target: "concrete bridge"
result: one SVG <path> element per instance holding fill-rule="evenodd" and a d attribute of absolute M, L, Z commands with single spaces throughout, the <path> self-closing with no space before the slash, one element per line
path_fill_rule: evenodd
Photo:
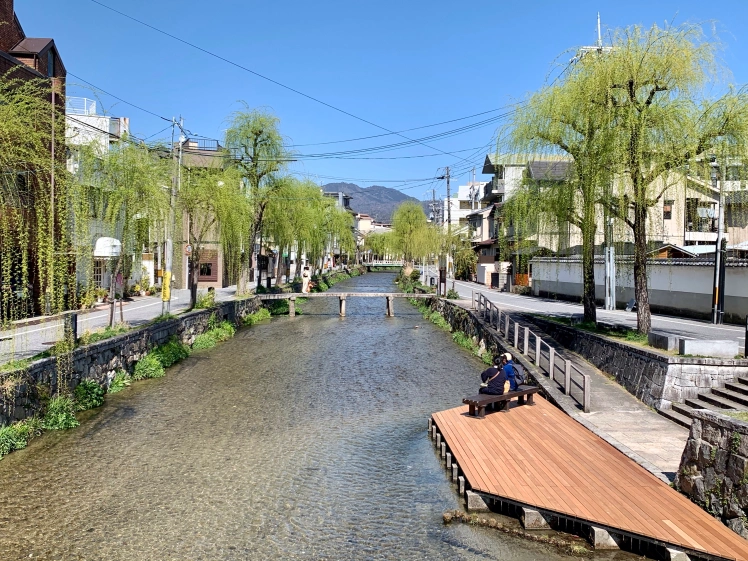
<path fill-rule="evenodd" d="M 340 316 L 345 318 L 346 304 L 348 298 L 386 298 L 386 315 L 390 317 L 394 316 L 394 309 L 393 302 L 394 298 L 433 298 L 438 296 L 432 294 L 398 293 L 377 293 L 355 292 L 323 292 L 321 293 L 294 293 L 260 294 L 255 295 L 262 301 L 279 300 L 289 300 L 289 316 L 295 316 L 295 303 L 297 298 L 339 298 Z"/>
<path fill-rule="evenodd" d="M 369 261 L 363 261 L 362 264 L 368 268 L 373 267 L 398 267 L 402 268 L 404 265 L 404 261 L 400 260 L 373 260 Z"/>

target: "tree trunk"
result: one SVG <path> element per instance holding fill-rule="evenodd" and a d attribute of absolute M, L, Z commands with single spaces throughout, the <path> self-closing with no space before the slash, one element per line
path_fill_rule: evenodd
<path fill-rule="evenodd" d="M 110 293 L 109 297 L 111 302 L 110 305 L 110 311 L 109 326 L 114 328 L 115 320 L 116 287 L 116 280 L 122 266 L 124 251 L 121 251 L 115 267 L 110 284 Z M 124 278 L 122 289 L 124 293 Z M 121 310 L 120 311 L 121 318 L 123 314 Z"/>
<path fill-rule="evenodd" d="M 595 233 L 594 222 L 592 226 L 585 224 L 582 231 L 583 237 L 582 269 L 583 279 L 583 298 L 582 298 L 584 318 L 584 322 L 596 322 L 596 295 L 595 274 L 594 267 Z"/>
<path fill-rule="evenodd" d="M 641 333 L 649 333 L 651 326 L 651 316 L 648 297 L 647 264 L 646 209 L 643 205 L 636 205 L 634 210 L 635 214 L 634 231 L 634 243 L 635 247 L 634 262 L 634 284 L 635 298 L 637 310 L 637 330 Z"/>

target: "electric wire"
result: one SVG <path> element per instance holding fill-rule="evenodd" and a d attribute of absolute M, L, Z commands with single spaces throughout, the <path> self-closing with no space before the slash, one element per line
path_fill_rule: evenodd
<path fill-rule="evenodd" d="M 388 133 L 399 136 L 413 143 L 413 140 L 400 133 L 394 131 L 322 100 L 271 78 L 229 59 L 206 49 L 188 41 L 109 6 L 97 0 L 89 0 L 93 3 L 168 37 L 233 66 L 299 95 L 338 112 L 365 123 L 380 129 Z M 431 149 L 436 150 L 445 155 L 456 156 L 454 154 L 429 145 L 422 142 L 417 142 Z M 458 155 L 457 159 L 462 159 Z"/>

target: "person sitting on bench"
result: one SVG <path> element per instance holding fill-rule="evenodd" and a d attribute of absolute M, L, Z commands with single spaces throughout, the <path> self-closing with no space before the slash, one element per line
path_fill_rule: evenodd
<path fill-rule="evenodd" d="M 499 395 L 503 395 L 505 390 L 505 384 L 507 379 L 503 364 L 504 355 L 494 358 L 494 365 L 481 373 L 481 377 L 482 383 L 479 392 L 480 394 Z"/>
<path fill-rule="evenodd" d="M 501 355 L 500 356 L 502 368 L 506 379 L 509 383 L 509 391 L 516 391 L 518 386 L 517 380 L 516 380 L 514 364 L 512 355 L 508 352 Z"/>

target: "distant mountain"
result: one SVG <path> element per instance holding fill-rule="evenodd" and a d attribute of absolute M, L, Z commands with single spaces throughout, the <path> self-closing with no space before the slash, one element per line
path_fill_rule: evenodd
<path fill-rule="evenodd" d="M 344 192 L 352 197 L 351 208 L 357 212 L 367 214 L 380 222 L 390 222 L 394 210 L 402 203 L 406 201 L 412 201 L 424 205 L 425 203 L 415 198 L 404 194 L 396 189 L 376 185 L 367 187 L 361 187 L 355 184 L 343 182 L 339 183 L 330 183 L 323 186 L 324 192 Z"/>

